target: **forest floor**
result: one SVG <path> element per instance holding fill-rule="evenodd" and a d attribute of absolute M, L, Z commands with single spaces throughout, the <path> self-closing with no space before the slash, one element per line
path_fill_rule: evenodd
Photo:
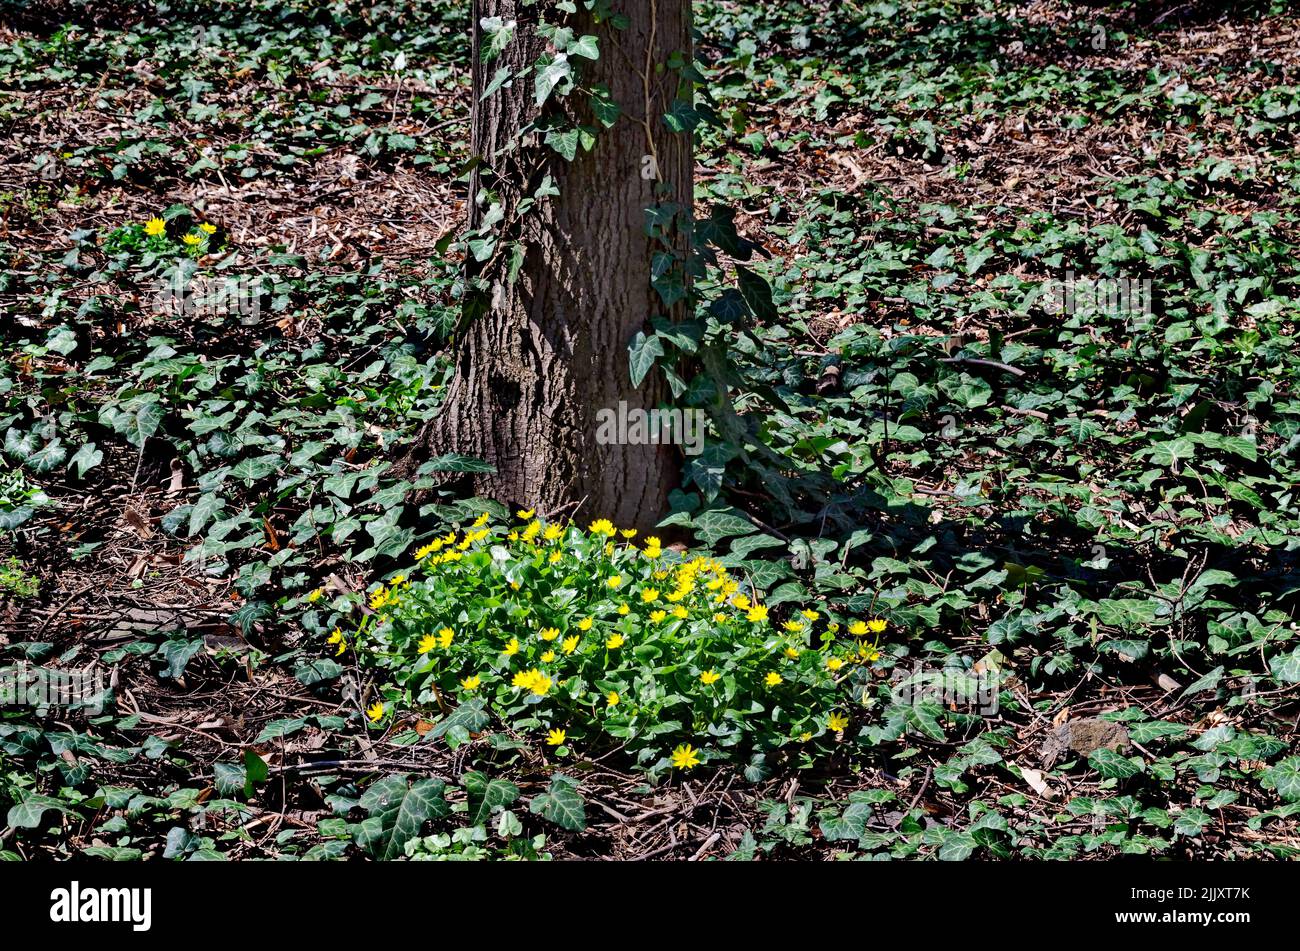
<path fill-rule="evenodd" d="M 695 5 L 715 124 L 700 131 L 697 203 L 735 207 L 739 232 L 763 248 L 778 315 L 750 329 L 741 408 L 792 463 L 774 480 L 727 459 L 679 522 L 778 589 L 822 599 L 847 617 L 887 613 L 895 630 L 880 677 L 917 665 L 998 664 L 997 710 L 885 707 L 859 741 L 748 774 L 725 761 L 664 781 L 612 747 L 573 754 L 562 769 L 581 783 L 582 829 L 551 820 L 541 805 L 557 764 L 537 738 L 505 721 L 448 744 L 427 707 L 400 711 L 379 731 L 366 722 L 376 675 L 326 644 L 346 601 L 401 564 L 408 551 L 475 506 L 449 498 L 420 510 L 413 485 L 387 470 L 441 399 L 460 262 L 443 248 L 462 226 L 469 108 L 466 4 L 193 0 L 159 18 L 148 4 L 74 5 L 71 20 L 37 1 L 0 16 L 0 660 L 97 673 L 112 699 L 104 709 L 0 709 L 0 854 L 9 858 L 341 857 L 384 853 L 394 818 L 365 795 L 379 777 L 436 777 L 453 809 L 405 848 L 418 856 L 674 859 L 836 856 L 1102 858 L 1124 853 L 1211 858 L 1300 855 L 1300 636 L 1295 625 L 1300 274 L 1300 17 L 1262 3 L 1222 13 L 1205 4 L 707 2 Z M 175 235 L 212 222 L 210 243 L 178 250 L 206 278 L 258 274 L 244 312 L 178 313 L 158 280 L 171 256 L 141 237 L 140 224 L 161 216 Z M 1155 313 L 1049 316 L 1021 306 L 1027 287 L 1067 273 L 1152 280 Z M 698 506 L 775 525 L 774 548 L 707 533 Z M 482 776 L 499 777 L 532 807 L 484 822 Z M 834 471 L 833 495 L 807 488 Z"/>

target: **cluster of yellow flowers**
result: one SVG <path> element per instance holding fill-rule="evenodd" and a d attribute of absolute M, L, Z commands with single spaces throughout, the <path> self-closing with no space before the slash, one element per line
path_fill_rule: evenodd
<path fill-rule="evenodd" d="M 489 528 L 477 528 L 487 516 L 486 512 L 475 525 L 476 527 L 467 532 L 463 539 L 457 542 L 457 533 L 453 531 L 444 536 L 438 538 L 416 551 L 416 559 L 428 566 L 432 566 L 457 561 L 477 542 L 487 538 L 491 531 Z"/>
<path fill-rule="evenodd" d="M 216 233 L 217 227 L 211 223 L 203 222 L 198 225 L 197 229 L 200 233 L 189 232 L 181 238 L 185 244 L 192 247 L 199 245 L 208 237 Z M 166 232 L 166 223 L 162 218 L 152 217 L 145 222 L 143 226 L 146 235 L 153 237 L 163 236 Z"/>
<path fill-rule="evenodd" d="M 391 579 L 387 585 L 381 584 L 370 594 L 369 606 L 372 611 L 381 612 L 388 608 L 394 607 L 400 603 L 402 591 L 408 587 L 410 583 L 406 576 L 398 574 Z M 382 615 L 381 619 L 386 619 L 387 615 Z"/>
<path fill-rule="evenodd" d="M 453 630 L 449 627 L 442 627 L 436 635 L 428 634 L 421 638 L 417 648 L 420 655 L 428 654 L 436 648 L 449 649 L 452 645 L 455 635 Z"/>
<path fill-rule="evenodd" d="M 545 696 L 552 686 L 552 679 L 537 669 L 532 669 L 516 673 L 512 681 L 513 687 L 530 691 L 535 696 Z"/>
<path fill-rule="evenodd" d="M 650 609 L 647 615 L 650 625 L 690 618 L 695 611 L 719 625 L 740 621 L 759 626 L 771 623 L 770 610 L 742 587 L 716 559 L 700 556 L 652 568 L 644 585 L 624 567 L 595 580 L 611 593 L 628 588 L 628 600 L 612 602 L 619 617 L 631 613 L 630 601 Z M 566 682 L 551 664 L 578 652 L 599 618 L 588 615 L 577 619 L 575 632 L 562 637 L 558 627 L 542 627 L 535 635 L 542 643 L 525 655 L 534 659 L 531 665 L 510 675 L 513 688 L 541 698 Z M 425 571 L 461 559 L 473 546 L 492 535 L 489 513 L 483 513 L 461 537 L 454 530 L 419 548 L 414 555 Z M 836 674 L 848 665 L 880 660 L 879 637 L 888 627 L 884 619 L 847 621 L 847 633 L 860 640 L 874 634 L 877 643 L 856 643 L 849 651 L 823 647 L 826 670 Z M 806 640 L 822 617 L 819 611 L 806 608 L 779 625 L 785 636 L 774 643 L 776 661 L 799 662 L 804 653 Z M 535 546 L 567 539 L 574 525 L 545 524 L 531 509 L 515 513 L 524 524 L 506 535 L 509 542 Z M 604 540 L 603 551 L 612 557 L 618 535 L 622 535 L 627 550 L 636 551 L 636 529 L 619 530 L 609 519 L 597 519 L 589 524 L 588 535 Z M 399 574 L 370 593 L 369 606 L 374 613 L 388 611 L 398 604 L 409 582 Z M 457 640 L 454 628 L 445 626 L 420 638 L 416 648 L 420 656 L 451 649 Z M 670 760 L 676 769 L 689 770 L 701 763 L 699 752 L 688 743 L 673 749 Z M 639 553 L 650 562 L 659 562 L 665 553 L 661 539 L 650 535 Z M 840 735 L 850 724 L 849 716 L 832 710 L 824 721 L 827 730 Z M 608 657 L 628 644 L 624 632 L 612 632 L 601 640 Z M 458 683 L 465 693 L 477 692 L 485 683 L 481 673 L 467 673 Z M 763 687 L 775 690 L 787 681 L 779 669 L 770 669 L 761 674 Z M 500 653 L 507 660 L 522 653 L 521 634 L 509 636 Z M 699 683 L 710 687 L 723 679 L 726 670 L 707 669 L 698 673 Z M 623 699 L 616 689 L 599 694 L 608 710 L 619 706 Z M 567 742 L 565 730 L 557 728 L 550 730 L 546 742 L 557 747 Z M 375 703 L 366 713 L 374 723 L 383 718 L 383 703 Z M 558 544 L 547 555 L 553 565 L 570 550 Z M 329 640 L 342 653 L 348 644 L 337 629 Z M 841 626 L 832 620 L 825 626 L 830 646 Z M 804 733 L 799 739 L 807 741 L 812 734 Z"/>

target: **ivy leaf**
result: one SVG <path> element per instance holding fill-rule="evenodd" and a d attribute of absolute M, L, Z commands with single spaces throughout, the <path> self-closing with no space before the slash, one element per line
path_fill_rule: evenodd
<path fill-rule="evenodd" d="M 973 247 L 965 249 L 965 270 L 968 277 L 974 276 L 988 259 L 995 253 L 995 249 L 989 245 L 982 247 Z"/>
<path fill-rule="evenodd" d="M 964 832 L 951 832 L 945 835 L 938 852 L 938 858 L 942 861 L 965 861 L 978 847 L 979 843 L 971 834 Z"/>
<path fill-rule="evenodd" d="M 244 790 L 246 779 L 245 767 L 241 764 L 235 764 L 218 762 L 213 765 L 214 775 L 213 784 L 217 792 L 224 797 L 230 797 L 238 795 Z"/>
<path fill-rule="evenodd" d="M 223 504 L 222 498 L 214 493 L 210 493 L 200 497 L 191 508 L 188 526 L 188 536 L 192 537 L 198 534 L 220 510 Z"/>
<path fill-rule="evenodd" d="M 1183 461 L 1192 459 L 1195 453 L 1195 444 L 1189 438 L 1179 438 L 1155 444 L 1145 451 L 1153 463 L 1168 468 L 1173 468 Z"/>
<path fill-rule="evenodd" d="M 740 535 L 749 535 L 756 531 L 754 525 L 747 519 L 731 510 L 720 509 L 708 511 L 695 518 L 694 523 L 697 534 L 703 543 L 711 547 L 723 538 Z"/>
<path fill-rule="evenodd" d="M 463 782 L 468 796 L 472 826 L 485 823 L 496 809 L 509 805 L 519 798 L 519 789 L 515 784 L 503 779 L 490 779 L 482 773 L 475 770 L 464 773 Z"/>
<path fill-rule="evenodd" d="M 49 810 L 55 810 L 65 814 L 71 813 L 69 809 L 59 800 L 41 795 L 29 795 L 24 801 L 13 806 L 8 812 L 6 822 L 11 828 L 38 828 L 45 812 Z"/>
<path fill-rule="evenodd" d="M 606 128 L 612 127 L 617 121 L 622 112 L 621 107 L 613 98 L 608 88 L 602 85 L 595 85 L 591 91 L 590 104 L 594 117 Z"/>
<path fill-rule="evenodd" d="M 530 812 L 540 815 L 564 829 L 571 831 L 582 831 L 586 828 L 585 803 L 577 791 L 579 782 L 561 774 L 554 774 L 548 792 L 540 794 L 533 799 L 530 805 Z"/>
<path fill-rule="evenodd" d="M 567 161 L 574 161 L 579 143 L 579 132 L 576 128 L 565 130 L 552 130 L 547 133 L 544 140 L 545 144 L 562 156 Z"/>
<path fill-rule="evenodd" d="M 561 53 L 551 62 L 538 70 L 535 79 L 535 105 L 542 106 L 547 100 L 558 85 L 572 79 L 572 67 L 569 62 L 566 54 Z"/>
<path fill-rule="evenodd" d="M 298 718 L 282 718 L 268 722 L 254 741 L 257 745 L 271 740 L 289 736 L 303 729 L 307 722 L 305 717 Z"/>
<path fill-rule="evenodd" d="M 580 56 L 594 61 L 599 59 L 599 44 L 598 37 L 594 35 L 583 35 L 568 45 L 567 52 L 569 56 Z"/>
<path fill-rule="evenodd" d="M 1264 785 L 1275 790 L 1284 801 L 1291 802 L 1300 802 L 1300 757 L 1288 757 L 1269 769 L 1264 773 L 1263 780 Z"/>
<path fill-rule="evenodd" d="M 444 817 L 450 813 L 450 807 L 444 798 L 445 782 L 425 778 L 409 785 L 405 775 L 382 778 L 362 796 L 358 804 L 371 814 L 354 830 L 354 841 L 377 859 L 388 861 L 400 858 L 404 853 L 406 843 L 417 837 L 426 821 Z"/>
<path fill-rule="evenodd" d="M 639 387 L 657 359 L 665 353 L 662 342 L 656 334 L 648 336 L 642 331 L 638 331 L 629 348 L 629 362 L 632 387 Z"/>
<path fill-rule="evenodd" d="M 1093 769 L 1106 778 L 1126 779 L 1142 772 L 1142 767 L 1129 758 L 1113 750 L 1101 748 L 1089 755 L 1088 760 Z"/>
<path fill-rule="evenodd" d="M 481 60 L 485 63 L 489 63 L 498 57 L 506 48 L 512 40 L 514 35 L 516 24 L 514 20 L 506 21 L 500 16 L 480 18 L 479 24 L 484 36 L 481 44 Z"/>
<path fill-rule="evenodd" d="M 496 72 L 484 92 L 480 97 L 480 101 L 487 99 L 505 85 L 512 76 L 512 71 L 507 68 L 500 68 Z"/>
<path fill-rule="evenodd" d="M 131 445 L 139 448 L 143 447 L 146 441 L 157 432 L 165 415 L 164 410 L 157 397 L 150 394 L 153 399 L 136 398 L 120 408 L 112 421 L 114 431 L 124 436 Z"/>
<path fill-rule="evenodd" d="M 773 302 L 773 296 L 771 287 L 767 280 L 744 265 L 736 265 L 740 292 L 752 313 L 760 320 L 776 320 L 779 316 Z"/>
<path fill-rule="evenodd" d="M 101 464 L 104 458 L 103 452 L 98 449 L 95 443 L 86 443 L 76 452 L 68 463 L 68 467 L 75 471 L 77 479 L 83 479 L 89 470 Z"/>
<path fill-rule="evenodd" d="M 295 678 L 305 686 L 312 686 L 316 684 L 335 679 L 340 676 L 343 670 L 342 666 L 332 659 L 326 658 L 319 658 L 298 667 L 295 671 Z"/>
<path fill-rule="evenodd" d="M 67 451 L 60 440 L 56 438 L 31 455 L 26 461 L 28 466 L 37 474 L 45 474 L 61 466 L 67 458 Z"/>
<path fill-rule="evenodd" d="M 158 656 L 167 664 L 162 676 L 172 679 L 178 679 L 183 673 L 189 661 L 202 650 L 204 641 L 202 637 L 191 639 L 169 639 L 162 644 L 158 651 Z"/>
<path fill-rule="evenodd" d="M 744 297 L 739 291 L 733 288 L 728 288 L 711 303 L 709 309 L 710 313 L 722 323 L 726 324 L 733 323 L 746 317 L 750 313 Z"/>
<path fill-rule="evenodd" d="M 1275 656 L 1269 662 L 1270 673 L 1280 683 L 1300 683 L 1300 647 L 1296 647 L 1288 654 Z"/>
<path fill-rule="evenodd" d="M 438 739 L 457 729 L 462 730 L 469 734 L 476 733 L 484 729 L 491 720 L 485 709 L 485 702 L 480 698 L 474 698 L 463 703 L 426 733 L 426 740 Z"/>
<path fill-rule="evenodd" d="M 431 460 L 420 467 L 419 474 L 426 475 L 435 472 L 485 473 L 492 473 L 497 471 L 492 464 L 478 458 L 458 453 L 448 453 Z"/>

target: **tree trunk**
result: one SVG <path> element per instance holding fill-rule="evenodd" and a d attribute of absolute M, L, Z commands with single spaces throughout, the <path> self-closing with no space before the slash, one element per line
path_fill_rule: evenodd
<path fill-rule="evenodd" d="M 482 162 L 471 180 L 470 225 L 476 227 L 485 211 L 472 199 L 486 181 L 511 204 L 535 190 L 544 172 L 551 175 L 559 191 L 531 210 L 521 229 L 527 256 L 513 285 L 499 267 L 483 312 L 464 327 L 446 405 L 417 443 L 420 455 L 460 452 L 487 460 L 497 472 L 474 476 L 476 493 L 510 504 L 612 519 L 617 525 L 649 528 L 661 517 L 681 466 L 674 446 L 601 444 L 597 439 L 599 411 L 651 410 L 667 396 L 661 374 L 652 370 L 638 389 L 631 386 L 628 344 L 653 316 L 677 317 L 651 287 L 652 240 L 647 234 L 645 211 L 663 196 L 689 210 L 692 195 L 693 159 L 690 134 L 669 132 L 660 118 L 679 95 L 679 76 L 665 66 L 674 53 L 690 55 L 690 0 L 633 0 L 617 5 L 631 22 L 622 31 L 580 13 L 568 21 L 577 34 L 599 36 L 599 60 L 579 60 L 583 85 L 604 84 L 622 112 L 613 128 L 599 127 L 582 96 L 570 95 L 564 101 L 580 123 L 598 129 L 595 147 L 568 161 L 534 141 L 526 151 L 542 168 L 523 168 L 516 139 L 520 129 L 538 117 L 531 74 L 481 100 L 486 85 L 501 66 L 516 72 L 532 65 L 547 46 L 536 30 L 537 8 L 515 0 L 474 0 L 473 155 Z M 480 19 L 493 16 L 518 22 L 514 39 L 497 60 L 482 64 Z M 674 249 L 684 258 L 684 236 Z"/>

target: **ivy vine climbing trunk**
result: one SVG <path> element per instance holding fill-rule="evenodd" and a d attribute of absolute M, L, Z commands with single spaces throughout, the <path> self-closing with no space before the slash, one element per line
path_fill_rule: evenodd
<path fill-rule="evenodd" d="M 599 439 L 601 414 L 651 410 L 667 396 L 661 374 L 653 372 L 634 388 L 629 365 L 629 342 L 655 318 L 679 319 L 682 303 L 651 288 L 670 258 L 684 274 L 693 171 L 691 135 L 669 130 L 662 117 L 691 96 L 680 66 L 691 63 L 690 0 L 630 0 L 612 5 L 622 18 L 618 25 L 599 15 L 609 2 L 584 3 L 561 21 L 579 41 L 567 59 L 575 66 L 573 91 L 538 105 L 545 63 L 558 53 L 554 35 L 539 27 L 539 11 L 558 22 L 554 1 L 535 5 L 516 0 L 474 0 L 472 153 L 478 163 L 471 181 L 471 245 L 466 276 L 481 289 L 467 293 L 465 316 L 456 342 L 455 371 L 444 408 L 417 440 L 419 457 L 458 452 L 487 460 L 496 472 L 473 475 L 475 491 L 503 502 L 648 528 L 661 517 L 680 470 L 679 451 L 670 445 L 622 444 Z M 665 219 L 673 223 L 663 244 L 651 237 L 646 210 L 653 206 L 671 209 L 654 215 L 661 236 Z M 485 64 L 482 53 L 503 32 L 512 38 Z M 488 238 L 484 227 L 500 217 L 502 233 Z M 517 247 L 524 255 L 511 278 L 512 253 Z M 503 74 L 517 78 L 493 91 Z"/>

